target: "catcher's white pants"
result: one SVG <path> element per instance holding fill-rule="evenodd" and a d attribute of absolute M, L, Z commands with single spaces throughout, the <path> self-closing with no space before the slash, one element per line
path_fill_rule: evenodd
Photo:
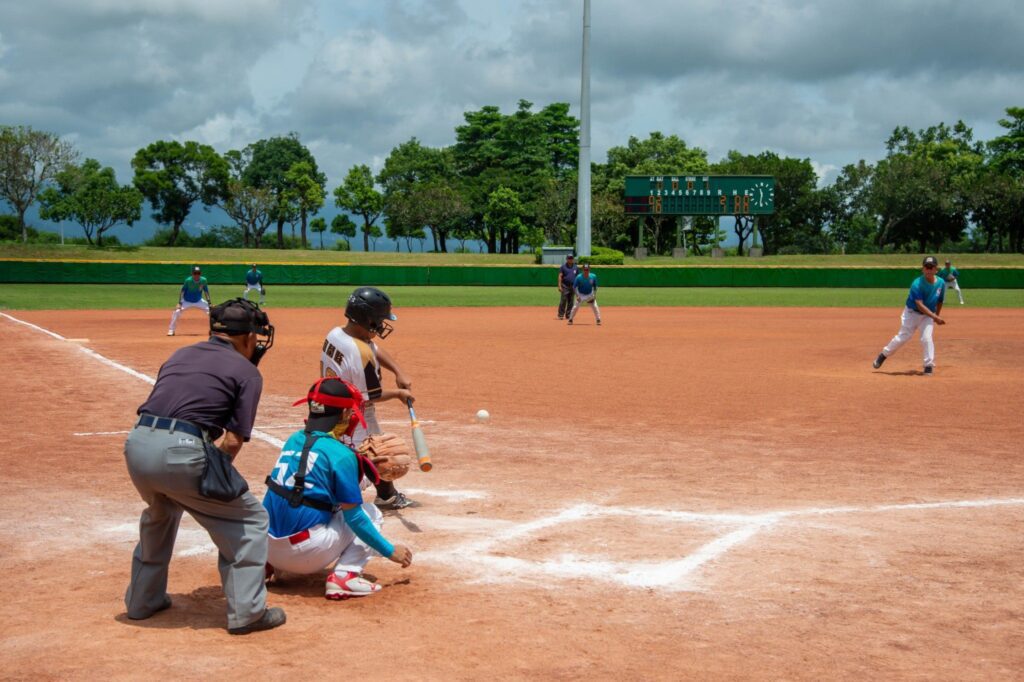
<path fill-rule="evenodd" d="M 169 332 L 174 332 L 179 318 L 183 311 L 193 307 L 199 307 L 205 314 L 209 315 L 210 308 L 205 299 L 201 299 L 197 302 L 181 301 L 178 307 L 176 307 L 172 315 L 169 328 Z"/>
<path fill-rule="evenodd" d="M 962 292 L 956 279 L 952 279 L 954 280 L 947 282 L 947 289 L 952 288 L 956 293 L 958 297 L 960 304 L 964 304 L 964 300 Z"/>
<path fill-rule="evenodd" d="M 334 572 L 342 576 L 348 572 L 361 573 L 370 558 L 378 553 L 360 540 L 345 522 L 341 511 L 333 515 L 330 523 L 313 526 L 309 529 L 310 537 L 293 545 L 288 538 L 269 537 L 268 550 L 268 562 L 277 569 L 298 574 L 316 574 L 336 561 Z M 383 517 L 379 509 L 373 504 L 363 503 L 362 508 L 376 527 L 380 529 Z"/>
<path fill-rule="evenodd" d="M 934 366 L 934 356 L 935 352 L 933 338 L 934 320 L 930 317 L 905 307 L 901 317 L 901 327 L 899 331 L 882 351 L 887 358 L 913 337 L 914 331 L 920 329 L 920 340 L 923 352 L 923 363 L 925 367 Z"/>
<path fill-rule="evenodd" d="M 248 293 L 251 291 L 256 291 L 259 295 L 259 302 L 261 306 L 264 303 L 265 297 L 263 293 L 263 289 L 259 284 L 253 285 L 247 283 L 242 297 L 248 301 Z"/>
<path fill-rule="evenodd" d="M 600 321 L 600 311 L 596 299 L 596 293 L 594 292 L 584 295 L 577 295 L 571 311 L 569 314 L 568 319 L 573 320 L 580 306 L 584 304 L 591 305 L 595 316 L 596 321 Z"/>

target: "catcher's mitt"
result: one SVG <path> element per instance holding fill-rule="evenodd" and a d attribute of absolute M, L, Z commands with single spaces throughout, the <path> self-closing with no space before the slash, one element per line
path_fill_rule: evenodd
<path fill-rule="evenodd" d="M 408 445 L 397 435 L 390 433 L 383 433 L 369 436 L 360 443 L 357 449 L 358 453 L 368 458 L 377 469 L 381 479 L 385 481 L 393 481 L 405 475 L 413 462 Z"/>

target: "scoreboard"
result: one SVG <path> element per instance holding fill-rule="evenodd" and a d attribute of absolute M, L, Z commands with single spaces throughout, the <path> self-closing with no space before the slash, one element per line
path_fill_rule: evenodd
<path fill-rule="evenodd" d="M 625 180 L 625 212 L 629 215 L 764 215 L 774 213 L 774 196 L 775 180 L 773 176 L 761 175 L 746 176 L 724 175 L 660 175 L 656 176 L 627 176 Z"/>

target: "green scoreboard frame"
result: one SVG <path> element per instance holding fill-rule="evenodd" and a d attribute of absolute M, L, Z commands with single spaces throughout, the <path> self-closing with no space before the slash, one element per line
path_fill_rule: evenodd
<path fill-rule="evenodd" d="M 775 177 L 766 175 L 680 175 L 626 176 L 625 181 L 625 214 L 639 216 L 658 215 L 681 216 L 766 215 L 774 212 Z"/>

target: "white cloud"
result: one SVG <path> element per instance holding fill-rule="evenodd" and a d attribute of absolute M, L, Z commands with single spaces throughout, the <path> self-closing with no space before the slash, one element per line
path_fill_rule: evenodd
<path fill-rule="evenodd" d="M 328 0 L 51 0 L 0 4 L 0 122 L 22 123 L 75 136 L 82 151 L 125 174 L 136 149 L 160 138 L 196 138 L 225 151 L 267 136 L 298 132 L 335 185 L 355 163 L 378 167 L 393 147 L 414 136 L 431 145 L 451 145 L 464 113 L 491 103 L 511 112 L 520 98 L 540 106 L 566 100 L 578 114 L 582 7 L 578 0 L 384 0 L 374 3 L 340 3 Z M 963 119 L 983 138 L 993 135 L 1006 106 L 1019 106 L 1024 86 L 1024 16 L 1015 0 L 995 0 L 979 5 L 943 0 L 865 0 L 855 4 L 834 0 L 737 0 L 724 5 L 716 0 L 603 0 L 594 4 L 592 35 L 593 158 L 599 162 L 609 147 L 658 129 L 707 150 L 713 161 L 732 149 L 753 153 L 767 149 L 811 160 L 823 176 L 846 164 L 883 155 L 885 139 L 898 124 L 916 128 Z"/>

